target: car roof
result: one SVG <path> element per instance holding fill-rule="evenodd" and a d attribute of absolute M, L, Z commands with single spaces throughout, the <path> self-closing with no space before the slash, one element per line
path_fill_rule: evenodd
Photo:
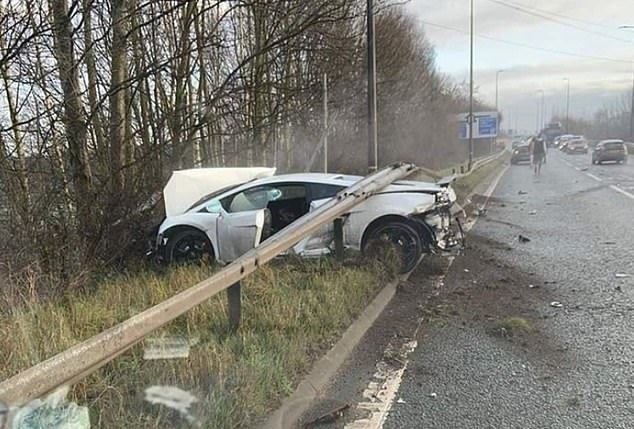
<path fill-rule="evenodd" d="M 251 185 L 256 184 L 265 184 L 281 182 L 306 182 L 330 184 L 337 184 L 347 186 L 363 178 L 362 176 L 327 173 L 293 173 L 287 174 L 273 176 L 261 179 L 251 182 Z"/>
<path fill-rule="evenodd" d="M 619 139 L 610 139 L 606 140 L 603 140 L 599 142 L 600 144 L 609 143 L 624 143 L 624 141 Z"/>

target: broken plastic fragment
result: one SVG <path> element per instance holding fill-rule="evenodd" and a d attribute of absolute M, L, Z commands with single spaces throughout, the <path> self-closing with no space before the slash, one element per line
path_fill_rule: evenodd
<path fill-rule="evenodd" d="M 396 402 L 400 404 L 402 404 L 406 403 L 404 399 L 403 401 L 403 399 L 399 397 Z"/>
<path fill-rule="evenodd" d="M 79 406 L 75 403 L 66 403 L 66 397 L 69 389 L 66 387 L 56 391 L 43 400 L 39 399 L 32 401 L 17 411 L 12 423 L 12 429 L 39 429 L 43 428 L 52 429 L 90 429 L 90 421 L 88 407 Z"/>
<path fill-rule="evenodd" d="M 557 301 L 554 301 L 550 303 L 550 306 L 555 308 L 559 308 L 563 307 L 563 305 L 562 303 Z"/>
<path fill-rule="evenodd" d="M 200 400 L 188 392 L 173 386 L 151 386 L 145 390 L 145 400 L 152 404 L 163 405 L 177 411 L 190 423 L 196 421 L 190 412 L 190 407 Z"/>
<path fill-rule="evenodd" d="M 528 194 L 528 192 L 521 190 L 519 190 L 518 193 L 518 195 L 524 195 Z"/>
<path fill-rule="evenodd" d="M 432 398 L 435 398 L 433 399 L 437 398 L 437 394 L 435 392 L 431 392 L 429 396 Z"/>
<path fill-rule="evenodd" d="M 618 278 L 625 278 L 629 277 L 629 274 L 618 272 L 620 273 L 615 273 L 615 277 Z"/>
<path fill-rule="evenodd" d="M 529 210 L 529 215 L 536 215 L 537 213 L 537 211 L 535 210 L 531 210 L 530 212 Z"/>
<path fill-rule="evenodd" d="M 190 346 L 197 344 L 198 340 L 197 338 L 189 339 L 182 337 L 162 337 L 158 338 L 150 338 L 145 341 L 144 356 L 144 360 L 188 358 L 190 349 Z"/>

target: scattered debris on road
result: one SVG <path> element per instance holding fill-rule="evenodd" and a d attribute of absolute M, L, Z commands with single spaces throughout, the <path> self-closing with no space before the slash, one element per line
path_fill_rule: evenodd
<path fill-rule="evenodd" d="M 464 271 L 465 273 L 469 273 L 470 271 L 470 270 L 465 268 Z"/>
<path fill-rule="evenodd" d="M 530 289 L 539 288 L 539 285 L 529 284 L 529 286 L 528 286 Z"/>
<path fill-rule="evenodd" d="M 521 234 L 518 237 L 519 242 L 524 243 L 530 242 L 531 240 L 527 237 Z"/>
<path fill-rule="evenodd" d="M 400 404 L 402 404 L 406 403 L 406 401 L 399 397 L 396 402 Z"/>
<path fill-rule="evenodd" d="M 530 212 L 529 210 L 529 215 L 536 215 L 537 213 L 537 211 L 535 210 L 531 210 Z"/>
<path fill-rule="evenodd" d="M 437 394 L 435 392 L 431 392 L 429 396 L 434 399 L 438 398 L 437 397 Z"/>
<path fill-rule="evenodd" d="M 338 407 L 326 413 L 321 415 L 313 420 L 308 422 L 303 427 L 308 428 L 318 424 L 326 424 L 335 422 L 339 418 L 343 417 L 344 413 L 350 406 L 348 403 Z"/>
<path fill-rule="evenodd" d="M 614 241 L 604 241 L 603 244 L 608 245 L 616 245 L 616 242 Z"/>
<path fill-rule="evenodd" d="M 580 171 L 587 171 L 590 169 L 587 167 L 583 167 L 585 168 L 581 168 Z"/>
<path fill-rule="evenodd" d="M 615 277 L 618 278 L 625 278 L 629 277 L 629 274 L 620 272 L 616 272 L 618 273 L 615 273 Z"/>
<path fill-rule="evenodd" d="M 556 308 L 562 308 L 563 306 L 562 302 L 554 301 L 550 303 L 550 306 Z"/>
<path fill-rule="evenodd" d="M 528 192 L 521 190 L 519 190 L 518 193 L 518 195 L 524 195 L 528 194 Z"/>

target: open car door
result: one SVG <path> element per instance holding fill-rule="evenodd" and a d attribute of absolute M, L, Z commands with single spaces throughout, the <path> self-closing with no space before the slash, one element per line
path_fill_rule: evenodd
<path fill-rule="evenodd" d="M 222 212 L 217 222 L 218 253 L 217 258 L 221 263 L 230 263 L 259 244 L 262 239 L 263 232 L 267 218 L 267 209 L 260 209 L 258 210 L 246 211 L 231 213 Z"/>
<path fill-rule="evenodd" d="M 334 226 L 333 222 L 328 222 L 311 235 L 303 239 L 292 248 L 294 253 L 305 256 L 319 256 L 330 253 L 330 250 L 329 246 L 334 239 Z M 322 205 L 332 200 L 332 197 L 312 201 L 310 205 L 310 213 Z"/>

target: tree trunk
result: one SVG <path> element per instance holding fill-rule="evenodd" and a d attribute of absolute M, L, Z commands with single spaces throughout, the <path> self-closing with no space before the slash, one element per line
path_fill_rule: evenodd
<path fill-rule="evenodd" d="M 110 50 L 111 56 L 111 74 L 109 104 L 110 116 L 109 126 L 110 130 L 110 157 L 108 169 L 111 181 L 110 194 L 111 198 L 110 205 L 116 205 L 116 199 L 121 196 L 123 184 L 123 170 L 124 149 L 126 134 L 126 94 L 123 85 L 127 77 L 126 36 L 127 27 L 126 0 L 111 0 L 112 13 L 112 45 Z"/>
<path fill-rule="evenodd" d="M 93 202 L 91 178 L 89 173 L 86 153 L 87 135 L 87 127 L 82 107 L 77 65 L 74 54 L 73 39 L 73 29 L 68 12 L 67 0 L 49 0 L 49 5 L 52 12 L 52 27 L 54 39 L 54 50 L 57 61 L 63 95 L 64 115 L 62 119 L 65 127 L 68 150 L 69 164 L 75 199 L 77 206 L 77 217 L 76 221 L 79 232 L 87 238 L 94 238 L 94 218 L 90 209 Z"/>

